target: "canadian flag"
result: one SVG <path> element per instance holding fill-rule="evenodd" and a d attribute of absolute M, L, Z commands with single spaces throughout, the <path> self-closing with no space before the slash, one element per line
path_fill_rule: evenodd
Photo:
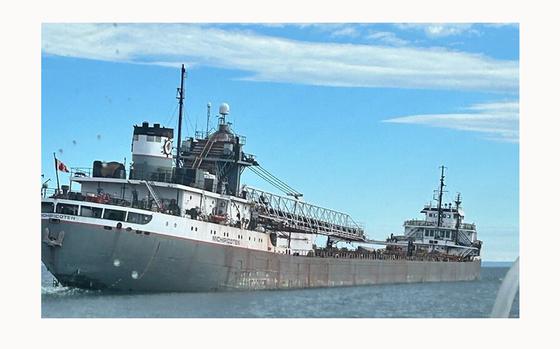
<path fill-rule="evenodd" d="M 56 168 L 58 171 L 65 172 L 70 172 L 67 167 L 64 163 L 57 159 L 56 160 Z"/>

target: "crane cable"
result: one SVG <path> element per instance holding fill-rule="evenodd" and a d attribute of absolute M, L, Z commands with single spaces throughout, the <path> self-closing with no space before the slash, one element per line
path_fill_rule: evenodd
<path fill-rule="evenodd" d="M 303 195 L 294 189 L 284 182 L 279 179 L 261 166 L 257 165 L 258 166 L 253 166 L 249 167 L 249 169 L 270 184 L 285 194 L 297 197 Z"/>

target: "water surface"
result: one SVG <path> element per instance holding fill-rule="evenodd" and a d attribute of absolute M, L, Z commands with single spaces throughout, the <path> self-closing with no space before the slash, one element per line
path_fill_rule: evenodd
<path fill-rule="evenodd" d="M 482 267 L 481 281 L 463 282 L 381 285 L 293 290 L 198 293 L 120 294 L 108 292 L 92 291 L 52 286 L 52 276 L 42 264 L 42 317 L 47 318 L 89 317 L 112 318 L 132 317 L 177 318 L 259 318 L 263 317 L 312 318 L 451 318 L 481 318 L 488 317 L 491 311 L 500 285 L 508 269 L 507 267 Z M 519 294 L 514 301 L 510 317 L 519 317 Z"/>

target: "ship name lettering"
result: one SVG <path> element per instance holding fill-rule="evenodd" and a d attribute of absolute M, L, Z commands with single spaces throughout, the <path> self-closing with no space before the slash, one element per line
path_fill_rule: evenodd
<path fill-rule="evenodd" d="M 71 215 L 60 214 L 52 213 L 42 213 L 42 218 L 56 218 L 66 220 L 76 220 L 76 217 L 75 217 Z"/>
<path fill-rule="evenodd" d="M 221 237 L 217 236 L 212 236 L 212 240 L 217 242 L 229 244 L 238 245 L 241 243 L 239 241 L 234 239 Z"/>

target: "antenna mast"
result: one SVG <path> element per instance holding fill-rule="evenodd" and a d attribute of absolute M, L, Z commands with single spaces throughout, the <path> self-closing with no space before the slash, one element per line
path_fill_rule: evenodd
<path fill-rule="evenodd" d="M 177 147 L 176 164 L 176 168 L 180 168 L 180 155 L 181 139 L 182 119 L 183 111 L 184 89 L 185 66 L 182 63 L 181 74 L 181 85 L 178 90 L 178 94 L 177 99 L 179 99 L 179 105 L 178 128 L 178 134 Z"/>
<path fill-rule="evenodd" d="M 461 224 L 461 216 L 459 212 L 460 205 L 462 201 L 461 200 L 461 195 L 462 194 L 458 193 L 455 201 L 457 213 L 456 228 L 455 238 L 454 240 L 455 244 L 458 244 L 458 237 L 459 231 Z"/>
<path fill-rule="evenodd" d="M 440 166 L 441 170 L 440 184 L 438 196 L 438 219 L 437 226 L 440 227 L 441 225 L 442 207 L 441 209 L 442 203 L 442 201 L 443 189 L 445 185 L 444 182 L 445 175 L 444 177 L 444 170 L 445 168 L 442 164 L 441 168 Z"/>
<path fill-rule="evenodd" d="M 211 112 L 211 104 L 212 103 L 208 102 L 207 107 L 207 118 L 206 137 L 210 136 L 209 135 L 209 124 Z"/>

